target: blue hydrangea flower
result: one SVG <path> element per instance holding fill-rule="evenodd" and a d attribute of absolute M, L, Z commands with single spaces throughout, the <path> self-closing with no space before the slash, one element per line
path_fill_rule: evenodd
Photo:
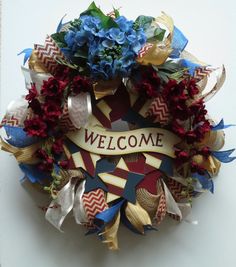
<path fill-rule="evenodd" d="M 87 62 L 92 78 L 97 79 L 112 79 L 116 77 L 127 77 L 131 71 L 132 67 L 136 64 L 135 60 L 140 49 L 142 48 L 146 41 L 146 37 L 142 28 L 134 29 L 134 22 L 125 18 L 126 17 L 121 16 L 115 19 L 118 26 L 117 28 L 112 28 L 106 29 L 102 28 L 100 18 L 85 15 L 80 17 L 79 22 L 70 29 L 65 36 L 65 41 L 67 45 L 67 48 L 63 49 L 67 56 L 69 55 L 73 61 L 73 56 L 80 50 L 86 51 L 88 58 L 88 62 Z"/>

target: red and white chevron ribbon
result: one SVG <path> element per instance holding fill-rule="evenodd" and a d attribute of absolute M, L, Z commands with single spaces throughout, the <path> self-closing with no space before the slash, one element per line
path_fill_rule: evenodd
<path fill-rule="evenodd" d="M 149 117 L 153 118 L 154 122 L 158 122 L 162 125 L 166 125 L 168 123 L 169 119 L 169 110 L 166 102 L 162 96 L 160 95 L 154 99 L 149 108 L 146 115 Z"/>
<path fill-rule="evenodd" d="M 57 59 L 61 59 L 65 60 L 65 58 L 54 40 L 49 36 L 47 36 L 45 41 L 45 45 L 44 46 L 38 45 L 36 44 L 34 47 L 36 54 L 38 58 L 48 71 L 53 74 L 58 64 L 56 60 Z"/>
<path fill-rule="evenodd" d="M 202 67 L 200 67 L 195 69 L 194 76 L 194 78 L 198 81 L 199 81 L 210 75 L 210 73 L 214 70 L 212 69 L 211 69 L 206 66 Z"/>
<path fill-rule="evenodd" d="M 101 212 L 107 209 L 108 207 L 105 197 L 105 193 L 102 189 L 98 188 L 98 189 L 83 194 L 82 199 L 86 213 L 88 219 L 91 225 L 92 223 L 93 225 L 93 221 L 96 215 Z"/>
<path fill-rule="evenodd" d="M 163 192 L 160 197 L 159 202 L 157 209 L 157 210 L 156 214 L 155 219 L 158 225 L 159 224 L 160 224 L 163 219 L 165 218 L 167 210 L 166 200 L 164 192 Z"/>
<path fill-rule="evenodd" d="M 186 196 L 181 193 L 184 191 L 186 191 L 187 187 L 178 182 L 173 179 L 169 178 L 166 183 L 172 195 L 177 202 L 181 201 L 181 200 L 186 198 Z"/>
<path fill-rule="evenodd" d="M 150 43 L 146 43 L 140 50 L 138 54 L 138 58 L 140 58 L 144 57 L 147 53 L 153 46 L 154 45 Z"/>
<path fill-rule="evenodd" d="M 0 128 L 4 126 L 4 125 L 17 127 L 18 125 L 19 127 L 19 120 L 13 116 L 11 117 L 9 117 L 5 116 L 1 122 L 0 127 Z"/>

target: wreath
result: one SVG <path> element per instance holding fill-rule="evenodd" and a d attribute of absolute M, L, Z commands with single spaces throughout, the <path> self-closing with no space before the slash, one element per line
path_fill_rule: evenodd
<path fill-rule="evenodd" d="M 224 140 L 223 129 L 229 127 L 222 119 L 218 124 L 211 119 L 204 104 L 223 86 L 225 78 L 225 66 L 217 68 L 198 60 L 184 49 L 189 41 L 174 24 L 172 18 L 163 12 L 158 18 L 141 15 L 134 21 L 126 18 L 116 9 L 106 15 L 93 3 L 77 19 L 65 23 L 61 20 L 55 33 L 47 36 L 44 45 L 35 44 L 33 49 L 29 48 L 24 50 L 19 54 L 24 54 L 24 66 L 22 66 L 27 92 L 26 96 L 12 102 L 9 106 L 1 124 L 6 133 L 6 138 L 1 138 L 1 149 L 14 155 L 27 180 L 48 193 L 48 206 L 42 208 L 48 221 L 60 230 L 63 222 L 71 211 L 76 222 L 86 227 L 88 233 L 94 233 L 113 250 L 118 248 L 117 232 L 121 222 L 135 233 L 145 234 L 146 231 L 156 229 L 167 215 L 177 221 L 186 220 L 191 210 L 193 199 L 206 191 L 213 192 L 213 177 L 217 175 L 222 162 L 229 162 L 236 158 L 231 156 L 232 150 L 222 151 Z"/>

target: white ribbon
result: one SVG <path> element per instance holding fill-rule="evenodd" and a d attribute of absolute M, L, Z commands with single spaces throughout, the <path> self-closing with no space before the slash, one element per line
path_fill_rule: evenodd
<path fill-rule="evenodd" d="M 11 120 L 12 116 L 13 117 L 18 120 L 18 126 L 22 126 L 24 125 L 24 121 L 27 115 L 27 111 L 28 103 L 24 96 L 22 96 L 22 97 L 16 100 L 11 101 L 7 107 L 6 113 L 5 116 L 6 119 Z"/>
<path fill-rule="evenodd" d="M 46 220 L 47 220 L 55 227 L 60 231 L 63 232 L 61 229 L 62 224 L 69 213 L 73 208 L 74 215 L 77 223 L 87 222 L 87 220 L 81 199 L 84 191 L 84 187 L 85 181 L 82 182 L 79 186 L 77 190 L 76 191 L 76 186 L 80 179 L 78 178 L 71 178 L 67 184 L 60 190 L 56 199 L 51 202 L 49 207 L 45 215 Z M 49 208 L 51 207 L 57 207 L 55 208 Z"/>
<path fill-rule="evenodd" d="M 76 192 L 74 201 L 73 214 L 75 218 L 76 223 L 78 224 L 82 224 L 88 221 L 84 207 L 82 199 L 83 193 L 84 195 L 85 187 L 85 179 L 84 181 L 80 183 L 79 187 L 78 187 Z"/>
<path fill-rule="evenodd" d="M 29 69 L 22 66 L 21 67 L 22 71 L 25 78 L 25 84 L 27 89 L 29 90 L 31 88 L 31 84 L 34 83 L 38 92 L 40 92 L 41 88 L 43 84 L 43 81 L 47 81 L 52 75 L 48 73 L 39 73 Z"/>
<path fill-rule="evenodd" d="M 162 182 L 164 187 L 164 191 L 166 200 L 167 210 L 168 213 L 176 215 L 180 217 L 180 220 L 182 220 L 182 213 L 178 205 L 174 199 L 171 193 L 166 185 L 162 179 Z"/>
<path fill-rule="evenodd" d="M 198 221 L 191 219 L 190 216 L 192 209 L 191 204 L 187 202 L 188 203 L 177 203 L 174 199 L 171 193 L 166 185 L 162 179 L 162 182 L 164 187 L 164 191 L 166 199 L 167 208 L 167 212 L 175 215 L 179 216 L 180 220 L 182 220 L 186 222 L 191 224 L 196 225 L 198 224 Z"/>
<path fill-rule="evenodd" d="M 87 122 L 89 117 L 92 112 L 91 98 L 89 93 L 82 92 L 76 96 L 69 96 L 68 99 L 68 110 L 70 119 L 74 126 L 78 129 L 86 125 Z"/>

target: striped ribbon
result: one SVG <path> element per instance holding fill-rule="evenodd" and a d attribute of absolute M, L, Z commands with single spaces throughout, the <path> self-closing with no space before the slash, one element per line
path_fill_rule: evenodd
<path fill-rule="evenodd" d="M 72 154 L 72 158 L 74 162 L 75 167 L 78 168 L 82 168 L 92 176 L 96 175 L 95 174 L 96 166 L 96 162 L 100 159 L 101 159 L 100 155 L 99 155 L 92 153 L 89 152 L 82 149 L 80 149 L 80 151 L 76 153 Z"/>
<path fill-rule="evenodd" d="M 105 196 L 105 192 L 101 189 L 99 188 L 97 189 L 83 194 L 82 199 L 87 217 L 89 221 L 90 225 L 93 225 L 93 221 L 96 215 L 101 212 L 107 209 L 108 209 L 108 205 L 106 202 Z"/>
<path fill-rule="evenodd" d="M 34 49 L 39 61 L 43 64 L 48 71 L 48 72 L 53 74 L 54 73 L 57 66 L 58 66 L 57 59 L 66 60 L 64 56 L 60 50 L 56 43 L 52 38 L 51 36 L 47 36 L 45 42 L 44 46 L 39 45 L 35 44 Z"/>
<path fill-rule="evenodd" d="M 168 123 L 170 114 L 169 115 L 169 110 L 166 102 L 164 98 L 160 95 L 153 100 L 146 114 L 148 117 L 152 118 L 155 123 L 157 122 L 161 124 L 161 125 L 165 125 Z"/>
<path fill-rule="evenodd" d="M 138 58 L 143 58 L 147 53 L 153 46 L 154 45 L 150 43 L 146 43 L 140 50 L 138 54 Z"/>

